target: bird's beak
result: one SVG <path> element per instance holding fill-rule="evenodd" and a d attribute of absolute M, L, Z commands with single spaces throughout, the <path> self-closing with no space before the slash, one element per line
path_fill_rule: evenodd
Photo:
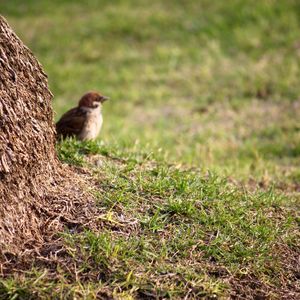
<path fill-rule="evenodd" d="M 110 98 L 106 96 L 102 96 L 101 101 L 104 102 L 110 99 Z"/>

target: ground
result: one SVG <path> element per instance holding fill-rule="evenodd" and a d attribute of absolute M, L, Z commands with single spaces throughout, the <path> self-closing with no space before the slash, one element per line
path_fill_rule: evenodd
<path fill-rule="evenodd" d="M 41 62 L 49 78 L 50 88 L 54 95 L 54 112 L 57 120 L 65 110 L 75 105 L 85 91 L 95 89 L 110 97 L 104 108 L 104 126 L 98 141 L 85 143 L 69 140 L 57 145 L 60 159 L 81 169 L 92 183 L 91 189 L 100 210 L 99 221 L 102 231 L 62 232 L 68 263 L 57 263 L 56 269 L 34 265 L 29 272 L 0 280 L 0 297 L 7 299 L 65 298 L 90 299 L 110 297 L 117 299 L 181 299 L 214 298 L 297 299 L 299 295 L 299 232 L 300 150 L 300 49 L 300 5 L 297 0 L 276 1 L 268 0 L 254 2 L 249 0 L 211 1 L 92 1 L 13 1 L 0 2 L 1 11 L 15 31 Z"/>

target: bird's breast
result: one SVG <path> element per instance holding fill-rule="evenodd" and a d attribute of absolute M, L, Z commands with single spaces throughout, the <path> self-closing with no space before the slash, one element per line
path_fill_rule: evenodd
<path fill-rule="evenodd" d="M 84 125 L 82 130 L 79 136 L 80 139 L 84 140 L 88 140 L 95 139 L 98 135 L 100 132 L 102 126 L 103 120 L 101 112 L 96 111 L 88 114 Z"/>

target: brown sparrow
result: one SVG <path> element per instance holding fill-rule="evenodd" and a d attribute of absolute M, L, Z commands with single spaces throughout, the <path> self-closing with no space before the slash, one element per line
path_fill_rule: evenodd
<path fill-rule="evenodd" d="M 98 135 L 101 129 L 103 121 L 102 115 L 101 111 L 103 102 L 109 99 L 108 97 L 104 96 L 99 93 L 95 92 L 89 92 L 82 96 L 79 102 L 78 106 L 66 112 L 56 124 L 57 137 L 63 138 L 71 136 L 74 136 L 80 140 L 90 140 L 95 139 Z"/>

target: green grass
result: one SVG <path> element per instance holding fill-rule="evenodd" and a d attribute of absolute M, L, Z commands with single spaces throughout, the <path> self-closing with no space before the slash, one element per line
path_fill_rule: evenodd
<path fill-rule="evenodd" d="M 297 1 L 262 1 L 258 5 L 248 1 L 231 1 L 217 4 L 210 1 L 160 1 L 89 1 L 84 5 L 69 1 L 27 1 L 26 5 L 14 0 L 2 4 L 2 11 L 23 40 L 34 52 L 42 63 L 49 77 L 50 86 L 55 96 L 54 103 L 57 118 L 68 108 L 75 105 L 82 94 L 89 89 L 98 89 L 112 98 L 105 108 L 105 121 L 101 139 L 111 143 L 134 145 L 137 140 L 143 149 L 149 144 L 153 150 L 162 148 L 168 155 L 168 160 L 196 165 L 203 168 L 248 177 L 250 167 L 255 163 L 256 175 L 262 177 L 266 167 L 272 178 L 281 176 L 282 170 L 300 163 L 296 148 L 299 143 L 299 125 L 295 122 L 299 119 L 298 98 L 300 91 L 298 81 L 299 75 L 299 26 L 298 13 L 300 9 Z M 288 174 L 293 171 L 288 168 Z"/>
<path fill-rule="evenodd" d="M 299 276 L 299 219 L 295 214 L 299 207 L 300 119 L 299 4 L 297 0 L 275 1 L 232 0 L 228 1 L 124 1 L 37 1 L 0 1 L 1 12 L 24 42 L 35 53 L 49 77 L 50 88 L 54 94 L 54 108 L 57 120 L 66 109 L 75 105 L 82 94 L 91 89 L 99 90 L 112 98 L 104 106 L 104 126 L 98 141 L 81 143 L 75 140 L 67 140 L 57 146 L 59 158 L 66 163 L 89 168 L 97 184 L 93 191 L 98 205 L 104 213 L 98 216 L 103 229 L 99 232 L 64 233 L 63 237 L 72 266 L 58 265 L 55 272 L 34 265 L 30 272 L 1 280 L 0 295 L 3 299 L 69 298 L 90 299 L 107 295 L 116 299 L 153 298 L 225 298 L 236 293 L 240 296 L 280 298 L 296 298 L 296 280 Z"/>

